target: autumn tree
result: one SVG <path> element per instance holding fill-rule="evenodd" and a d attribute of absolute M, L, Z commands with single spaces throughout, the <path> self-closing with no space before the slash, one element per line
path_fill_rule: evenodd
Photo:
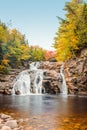
<path fill-rule="evenodd" d="M 66 17 L 67 18 L 63 19 L 59 17 L 58 18 L 60 21 L 60 26 L 57 33 L 56 34 L 54 46 L 56 50 L 57 56 L 57 60 L 59 60 L 63 61 L 72 57 L 76 55 L 76 52 L 80 50 L 79 46 L 84 46 L 84 42 L 83 44 L 84 39 L 86 40 L 87 28 L 86 25 L 87 27 L 86 20 L 85 21 L 84 17 L 87 17 L 87 9 L 86 11 L 87 7 L 86 8 L 87 4 L 84 4 L 82 0 L 73 0 L 70 2 L 66 3 L 64 10 L 68 11 L 67 12 Z M 85 39 L 83 35 L 83 34 L 85 33 Z M 85 40 L 85 44 L 87 44 L 87 43 Z M 83 32 L 80 32 L 81 31 Z"/>
<path fill-rule="evenodd" d="M 29 50 L 30 57 L 29 60 L 34 61 L 44 61 L 45 59 L 45 50 L 38 46 L 31 46 Z"/>
<path fill-rule="evenodd" d="M 79 18 L 80 19 L 77 19 L 76 27 L 75 32 L 76 35 L 78 39 L 78 44 L 77 44 L 79 49 L 81 49 L 85 47 L 87 47 L 87 4 L 86 3 L 83 5 L 83 9 L 81 14 Z"/>
<path fill-rule="evenodd" d="M 45 56 L 46 61 L 55 60 L 56 54 L 56 52 L 54 51 L 46 51 Z"/>
<path fill-rule="evenodd" d="M 13 63 L 15 67 L 16 66 L 22 63 L 20 62 L 23 60 L 28 60 L 30 56 L 29 55 L 29 46 L 27 40 L 25 39 L 25 35 L 24 35 L 16 29 L 9 29 L 7 25 L 4 23 L 0 21 L 0 71 L 4 71 L 8 69 L 11 65 L 11 68 Z"/>

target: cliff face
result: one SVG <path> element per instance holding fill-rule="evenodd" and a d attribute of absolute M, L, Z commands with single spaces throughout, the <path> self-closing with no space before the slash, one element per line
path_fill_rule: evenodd
<path fill-rule="evenodd" d="M 60 70 L 62 63 L 63 62 L 42 62 L 40 65 L 40 69 L 43 69 L 44 71 L 43 82 L 43 86 L 45 89 L 45 93 L 55 94 L 60 93 L 62 84 L 62 78 L 60 74 Z"/>
<path fill-rule="evenodd" d="M 66 62 L 65 65 L 65 72 L 66 80 L 70 95 L 71 94 L 87 94 L 87 48 L 86 48 L 82 50 L 80 55 L 77 57 Z"/>

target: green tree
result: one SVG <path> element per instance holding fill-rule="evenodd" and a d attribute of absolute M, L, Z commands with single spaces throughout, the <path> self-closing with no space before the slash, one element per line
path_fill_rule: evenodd
<path fill-rule="evenodd" d="M 30 60 L 33 61 L 44 61 L 45 59 L 45 50 L 38 46 L 31 46 L 29 52 L 30 56 Z"/>

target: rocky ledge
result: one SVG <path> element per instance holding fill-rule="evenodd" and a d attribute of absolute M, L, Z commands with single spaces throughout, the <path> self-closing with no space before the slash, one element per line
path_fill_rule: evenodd
<path fill-rule="evenodd" d="M 45 89 L 45 93 L 56 94 L 60 93 L 61 89 L 62 82 L 62 78 L 60 72 L 61 67 L 62 63 L 63 62 L 42 62 L 40 66 L 40 69 L 44 69 L 45 70 L 44 73 L 43 82 L 43 86 Z"/>
<path fill-rule="evenodd" d="M 63 62 L 41 62 L 40 65 L 39 69 L 43 69 L 44 70 L 43 83 L 43 91 L 45 88 L 45 93 L 55 94 L 60 93 L 62 82 L 62 78 L 60 74 L 60 70 L 62 63 Z M 0 93 L 11 95 L 12 90 L 13 86 L 12 88 L 14 81 L 14 80 L 19 73 L 24 70 L 28 68 L 23 68 L 23 67 L 20 69 L 12 69 L 8 75 L 6 75 L 0 74 Z"/>
<path fill-rule="evenodd" d="M 21 73 L 21 69 L 11 69 L 9 73 L 9 74 L 4 75 L 6 74 L 0 74 L 0 93 L 6 94 L 10 95 L 13 87 L 11 86 L 13 86 L 13 82 L 16 77 L 17 76 L 20 71 Z"/>

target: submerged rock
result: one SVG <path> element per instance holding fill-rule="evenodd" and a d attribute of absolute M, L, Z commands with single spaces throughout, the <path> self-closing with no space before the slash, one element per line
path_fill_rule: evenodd
<path fill-rule="evenodd" d="M 4 126 L 0 129 L 3 130 L 11 130 L 11 128 L 7 126 Z"/>
<path fill-rule="evenodd" d="M 13 119 L 10 115 L 8 115 L 1 113 L 0 116 L 0 130 L 24 130 L 24 128 L 22 124 L 21 125 L 20 127 L 20 121 L 18 120 Z M 25 121 L 25 125 L 29 120 L 26 120 L 22 119 L 21 120 Z"/>

